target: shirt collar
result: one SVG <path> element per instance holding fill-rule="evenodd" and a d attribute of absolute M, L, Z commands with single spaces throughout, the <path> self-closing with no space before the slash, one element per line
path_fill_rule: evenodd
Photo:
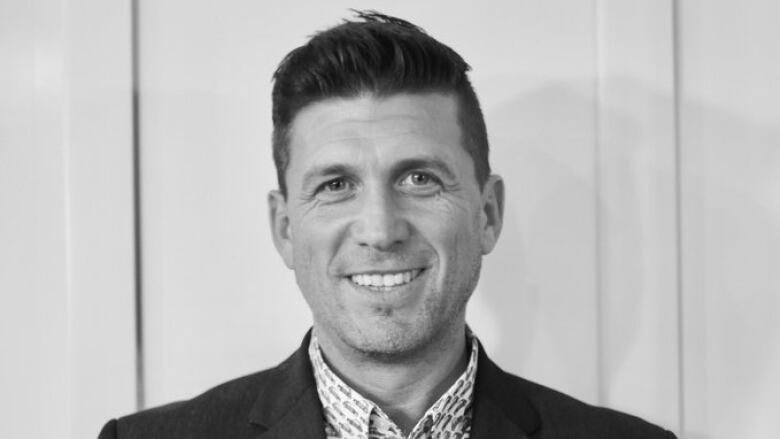
<path fill-rule="evenodd" d="M 379 406 L 361 395 L 340 379 L 330 368 L 324 360 L 315 334 L 313 332 L 309 346 L 309 354 L 312 365 L 319 398 L 322 406 L 327 437 L 363 437 L 367 438 L 404 437 L 401 430 Z M 445 432 L 460 433 L 467 439 L 471 424 L 471 415 L 479 349 L 479 341 L 468 328 L 467 335 L 471 346 L 469 359 L 466 369 L 444 394 L 429 408 L 413 429 L 407 438 L 436 437 Z"/>

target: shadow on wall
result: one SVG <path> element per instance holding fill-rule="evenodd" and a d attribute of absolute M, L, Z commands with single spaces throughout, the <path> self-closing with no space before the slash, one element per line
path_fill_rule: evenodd
<path fill-rule="evenodd" d="M 597 379 L 598 285 L 596 253 L 595 123 L 591 81 L 580 81 L 551 84 L 486 110 L 496 173 L 511 169 L 512 175 L 503 175 L 508 188 L 504 230 L 495 252 L 486 259 L 479 294 L 496 342 L 490 353 L 510 370 L 553 380 L 547 383 L 591 400 L 596 396 L 589 393 L 600 383 L 582 384 Z M 726 416 L 746 431 L 756 421 L 751 403 L 770 398 L 762 388 L 774 378 L 770 376 L 778 355 L 778 322 L 768 310 L 780 308 L 780 276 L 772 263 L 780 259 L 780 135 L 778 125 L 749 120 L 736 112 L 689 99 L 682 101 L 681 152 L 682 186 L 683 316 L 685 327 L 685 404 L 694 420 L 715 419 Z M 666 279 L 652 279 L 654 264 L 667 262 L 648 259 L 641 246 L 655 246 L 653 229 L 659 213 L 636 203 L 637 209 L 624 211 L 598 200 L 602 225 L 620 241 L 620 259 L 611 259 L 607 253 L 600 264 L 615 264 L 623 273 L 618 282 L 607 287 L 619 293 L 609 327 L 620 331 L 601 335 L 609 340 L 610 373 L 618 373 L 635 344 L 646 301 Z M 601 108 L 601 117 L 610 118 L 611 145 L 624 145 L 615 157 L 607 157 L 623 186 L 610 189 L 623 206 L 646 190 L 636 176 L 657 165 L 647 126 L 618 111 Z M 614 78 L 610 85 L 650 105 L 649 114 L 664 115 L 670 98 L 630 78 Z M 659 181 L 674 182 L 675 169 L 654 169 Z M 638 250 L 632 253 L 622 237 L 637 237 Z M 711 398 L 737 398 L 744 403 L 726 406 Z M 688 437 L 707 437 L 698 421 Z M 668 324 L 676 324 L 676 316 L 670 316 Z"/>
<path fill-rule="evenodd" d="M 593 99 L 587 96 L 593 86 L 583 82 L 552 84 L 515 98 L 509 98 L 494 108 L 485 108 L 492 149 L 492 162 L 496 171 L 504 177 L 507 186 L 504 228 L 496 250 L 486 259 L 480 286 L 497 344 L 489 347 L 492 355 L 507 368 L 591 401 L 597 397 L 595 302 L 594 203 L 593 154 L 594 150 Z"/>

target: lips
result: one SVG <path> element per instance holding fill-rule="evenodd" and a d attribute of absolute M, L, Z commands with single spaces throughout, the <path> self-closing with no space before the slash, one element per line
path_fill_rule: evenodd
<path fill-rule="evenodd" d="M 375 288 L 389 288 L 401 286 L 409 283 L 419 276 L 423 269 L 413 269 L 404 271 L 376 273 L 364 273 L 354 274 L 348 277 L 353 283 L 359 286 Z"/>

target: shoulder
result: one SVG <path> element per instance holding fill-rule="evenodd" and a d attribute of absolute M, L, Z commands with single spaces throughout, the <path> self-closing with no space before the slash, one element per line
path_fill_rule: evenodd
<path fill-rule="evenodd" d="M 539 438 L 647 438 L 674 438 L 673 434 L 660 427 L 635 416 L 611 409 L 588 404 L 556 390 L 513 375 L 507 374 L 513 388 L 522 393 L 536 410 L 539 418 Z"/>
<path fill-rule="evenodd" d="M 276 367 L 232 380 L 215 387 L 189 400 L 177 402 L 150 409 L 109 421 L 100 433 L 99 439 L 208 439 L 229 437 L 233 439 L 254 438 L 264 426 L 264 422 L 276 419 L 300 397 L 311 392 L 314 382 L 306 349 L 309 339 L 308 333 L 298 350 Z"/>
<path fill-rule="evenodd" d="M 487 415 L 488 408 L 494 408 L 526 434 L 538 439 L 621 439 L 625 438 L 644 439 L 669 439 L 675 437 L 671 433 L 638 417 L 610 409 L 591 405 L 558 391 L 503 371 L 481 351 L 475 390 L 475 423 L 480 417 L 497 419 L 495 415 Z M 486 406 L 485 410 L 480 410 L 480 404 Z"/>
<path fill-rule="evenodd" d="M 243 437 L 242 431 L 249 428 L 249 412 L 259 395 L 259 391 L 268 380 L 273 380 L 278 368 L 274 368 L 232 380 L 215 387 L 189 400 L 177 402 L 149 409 L 111 421 L 104 428 L 100 438 L 111 438 L 128 439 L 135 438 L 154 439 L 230 437 Z"/>

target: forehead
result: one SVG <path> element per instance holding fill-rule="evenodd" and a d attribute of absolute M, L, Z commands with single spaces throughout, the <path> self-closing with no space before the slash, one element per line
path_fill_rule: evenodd
<path fill-rule="evenodd" d="M 387 97 L 378 97 L 367 94 L 352 98 L 333 98 L 313 103 L 299 111 L 292 124 L 290 134 L 290 161 L 288 169 L 313 162 L 322 156 L 344 155 L 349 156 L 370 154 L 391 157 L 412 153 L 442 154 L 460 157 L 466 153 L 461 146 L 461 134 L 457 119 L 457 100 L 450 94 L 431 93 L 427 94 L 398 94 Z"/>

